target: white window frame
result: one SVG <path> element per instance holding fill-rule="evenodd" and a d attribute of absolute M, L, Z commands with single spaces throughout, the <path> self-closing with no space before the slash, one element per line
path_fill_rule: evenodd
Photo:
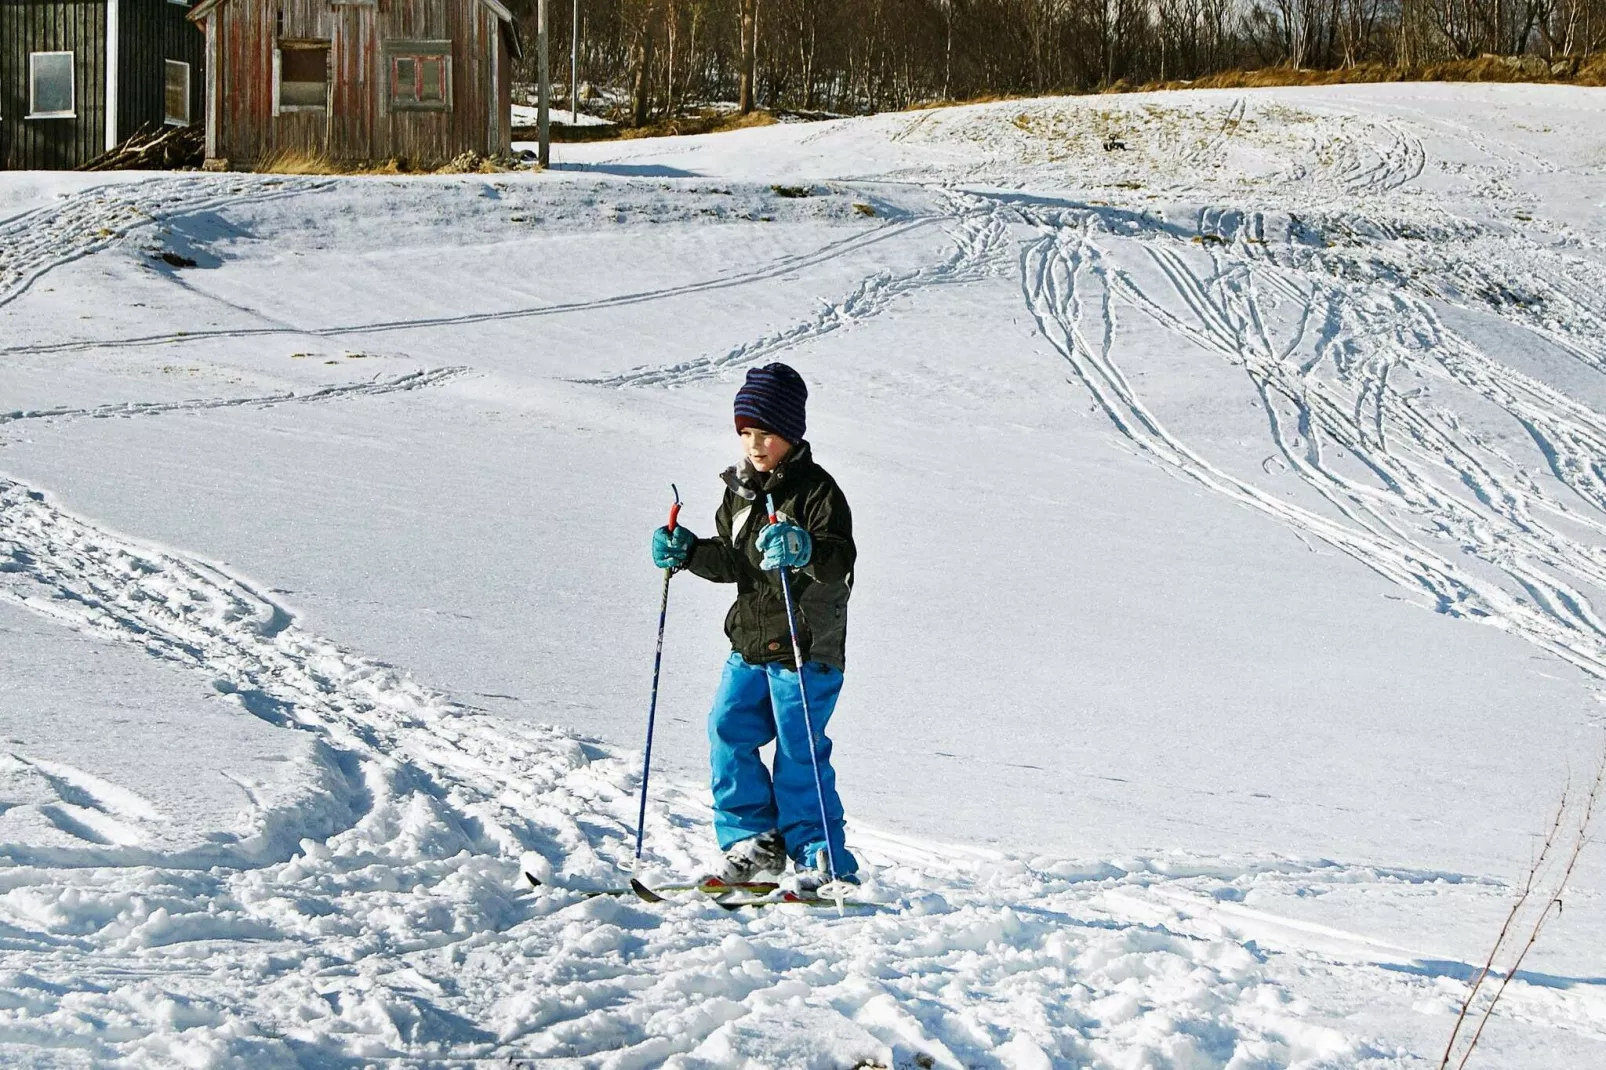
<path fill-rule="evenodd" d="M 29 53 L 29 83 L 28 90 L 30 110 L 26 119 L 39 119 L 76 118 L 76 54 L 71 51 L 41 51 Z M 69 109 L 64 111 L 42 112 L 36 110 L 36 62 L 39 58 L 65 56 L 69 58 L 69 84 L 70 104 Z"/>
<path fill-rule="evenodd" d="M 192 122 L 191 110 L 191 103 L 193 86 L 191 64 L 185 61 L 164 60 L 164 125 L 186 126 Z M 171 68 L 176 66 L 184 69 L 184 116 L 181 120 L 166 115 L 166 91 L 167 87 L 165 75 Z"/>

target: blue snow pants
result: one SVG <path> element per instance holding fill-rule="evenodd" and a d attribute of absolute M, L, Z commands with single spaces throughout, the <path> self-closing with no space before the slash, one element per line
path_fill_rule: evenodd
<path fill-rule="evenodd" d="M 815 857 L 824 851 L 828 834 L 839 877 L 857 873 L 857 862 L 845 849 L 843 810 L 830 761 L 831 742 L 824 733 L 843 684 L 843 672 L 819 662 L 804 663 L 802 676 L 807 692 L 828 828 L 822 828 L 820 797 L 817 793 L 796 672 L 778 663 L 752 664 L 734 651 L 727 661 L 708 721 L 716 834 L 722 851 L 739 841 L 777 828 L 782 833 L 789 856 L 800 865 L 825 867 L 826 859 Z M 774 770 L 767 769 L 758 751 L 775 740 Z"/>

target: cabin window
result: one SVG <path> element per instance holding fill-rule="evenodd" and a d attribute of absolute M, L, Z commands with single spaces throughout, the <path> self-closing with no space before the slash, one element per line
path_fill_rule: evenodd
<path fill-rule="evenodd" d="M 449 110 L 451 106 L 451 69 L 450 42 L 398 42 L 389 45 L 390 103 L 392 108 L 402 110 Z"/>
<path fill-rule="evenodd" d="M 281 41 L 275 56 L 276 93 L 275 98 L 276 112 L 325 108 L 328 96 L 328 62 L 330 46 L 327 40 L 300 42 Z"/>
<path fill-rule="evenodd" d="M 186 125 L 190 124 L 191 68 L 190 63 L 168 60 L 165 64 L 165 107 L 164 122 L 171 125 Z"/>
<path fill-rule="evenodd" d="M 30 55 L 30 118 L 75 118 L 75 85 L 74 54 L 70 52 L 35 52 Z"/>

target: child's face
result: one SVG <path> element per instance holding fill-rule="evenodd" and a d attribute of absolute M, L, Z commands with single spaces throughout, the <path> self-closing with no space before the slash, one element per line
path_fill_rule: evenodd
<path fill-rule="evenodd" d="M 768 472 L 780 464 L 790 451 L 791 444 L 776 434 L 753 427 L 746 427 L 739 432 L 745 456 L 757 471 Z"/>

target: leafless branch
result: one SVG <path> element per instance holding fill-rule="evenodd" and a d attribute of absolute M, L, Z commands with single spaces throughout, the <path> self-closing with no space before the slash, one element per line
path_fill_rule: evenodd
<path fill-rule="evenodd" d="M 1453 1058 L 1456 1046 L 1486 980 L 1493 972 L 1501 975 L 1501 982 L 1478 1018 L 1478 1024 L 1456 1064 L 1457 1070 L 1465 1069 L 1511 980 L 1516 976 L 1550 918 L 1562 912 L 1563 897 L 1589 838 L 1589 830 L 1606 785 L 1606 745 L 1595 776 L 1577 814 L 1574 824 L 1564 829 L 1572 800 L 1571 778 L 1564 789 L 1540 850 L 1526 874 L 1521 891 L 1507 915 L 1488 956 L 1464 999 L 1438 1069 L 1447 1070 Z M 1565 850 L 1565 858 L 1551 888 L 1543 893 L 1544 903 L 1528 930 L 1527 938 L 1507 968 L 1497 970 L 1496 963 L 1506 949 L 1525 907 L 1541 888 L 1552 883 L 1546 868 L 1557 848 Z"/>

